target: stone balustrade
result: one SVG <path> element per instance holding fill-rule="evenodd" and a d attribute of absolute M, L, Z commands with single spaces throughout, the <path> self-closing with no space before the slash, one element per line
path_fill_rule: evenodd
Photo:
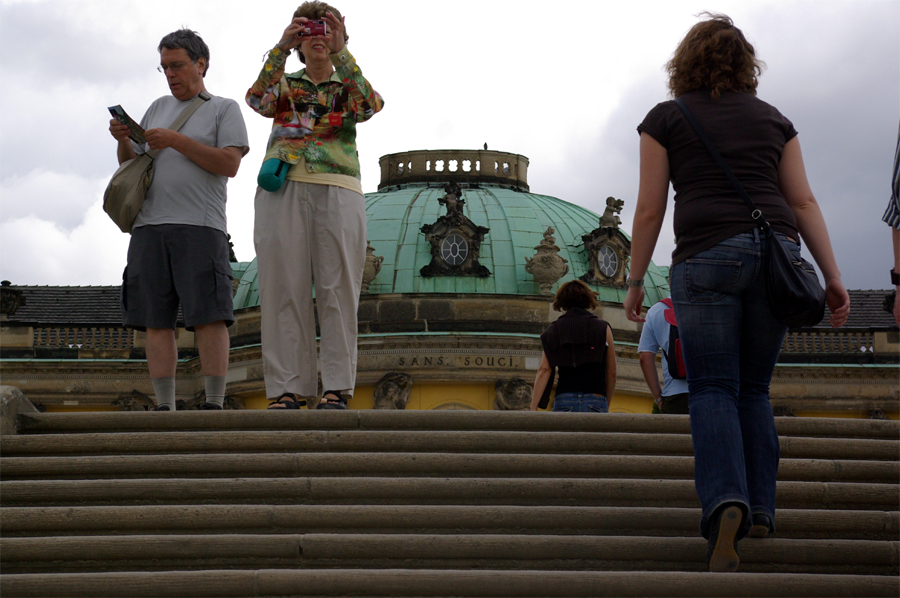
<path fill-rule="evenodd" d="M 527 192 L 529 188 L 527 182 L 528 157 L 518 154 L 486 150 L 418 150 L 385 155 L 380 158 L 381 176 L 379 190 L 396 185 L 427 182 L 444 183 L 452 180 L 463 183 L 488 183 L 506 185 Z"/>
<path fill-rule="evenodd" d="M 116 349 L 131 349 L 134 343 L 134 335 L 132 330 L 123 328 L 103 327 L 40 327 L 34 329 L 34 348 L 41 348 Z"/>
<path fill-rule="evenodd" d="M 814 353 L 847 354 L 874 352 L 875 336 L 874 332 L 853 332 L 837 330 L 839 331 L 790 332 L 786 335 L 782 347 L 782 353 L 794 353 L 807 354 Z"/>

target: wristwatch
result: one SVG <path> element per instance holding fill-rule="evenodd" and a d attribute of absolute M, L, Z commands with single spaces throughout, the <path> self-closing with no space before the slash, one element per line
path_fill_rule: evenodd
<path fill-rule="evenodd" d="M 892 285 L 896 286 L 900 286 L 900 274 L 897 273 L 893 267 L 890 272 L 891 276 L 891 281 Z"/>
<path fill-rule="evenodd" d="M 635 288 L 638 288 L 643 286 L 644 282 L 643 278 L 635 280 L 635 279 L 628 278 L 626 282 L 627 282 L 627 286 Z"/>

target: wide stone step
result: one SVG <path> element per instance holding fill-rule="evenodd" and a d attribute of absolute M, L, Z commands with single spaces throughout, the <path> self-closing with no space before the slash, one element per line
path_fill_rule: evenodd
<path fill-rule="evenodd" d="M 398 452 L 537 453 L 632 454 L 693 455 L 690 436 L 682 434 L 667 434 L 656 437 L 644 434 L 624 433 L 556 432 L 400 431 L 356 431 L 299 430 L 291 431 L 156 432 L 64 434 L 0 437 L 0 451 L 4 456 L 33 455 L 145 454 L 259 452 Z M 888 443 L 892 441 L 867 441 Z M 864 447 L 871 452 L 874 447 Z"/>
<path fill-rule="evenodd" d="M 19 418 L 21 435 L 0 437 L 0 505 L 0 595 L 7 596 L 705 596 L 897 596 L 900 553 L 900 422 L 776 418 L 782 450 L 775 537 L 742 541 L 740 574 L 703 574 L 705 541 L 699 537 L 689 417 L 679 416 L 469 412 L 302 411 L 256 411 L 143 413 L 33 414 Z"/>
<path fill-rule="evenodd" d="M 290 477 L 320 475 L 405 476 L 490 476 L 599 477 L 679 479 L 693 479 L 693 457 L 651 455 L 494 454 L 444 453 L 321 453 L 314 455 L 298 453 L 233 453 L 225 455 L 197 454 L 168 455 L 164 458 L 154 455 L 134 455 L 67 457 L 0 457 L 0 476 L 3 480 L 26 479 L 79 479 L 163 477 L 248 477 Z M 896 463 L 881 461 L 810 459 L 781 459 L 777 479 L 787 481 L 900 483 L 900 468 Z"/>
<path fill-rule="evenodd" d="M 638 571 L 618 572 L 539 570 L 521 571 L 321 569 L 299 570 L 229 570 L 62 574 L 8 575 L 0 576 L 0 592 L 5 598 L 66 596 L 99 598 L 111 596 L 147 597 L 264 596 L 377 596 L 424 597 L 446 596 L 489 597 L 559 597 L 652 596 L 733 597 L 742 596 L 799 598 L 829 596 L 835 597 L 888 596 L 895 598 L 900 590 L 900 579 L 891 576 L 743 573 L 724 574 Z"/>
<path fill-rule="evenodd" d="M 693 480 L 671 480 L 555 478 L 425 478 L 355 477 L 297 477 L 293 478 L 151 479 L 8 481 L 0 483 L 0 504 L 7 506 L 33 505 L 238 503 L 269 502 L 292 504 L 327 502 L 339 504 L 536 504 L 576 504 L 586 506 L 616 505 L 689 507 L 698 504 Z M 897 508 L 898 486 L 893 484 L 782 482 L 777 485 L 776 499 L 778 506 L 835 509 L 864 509 L 893 510 Z"/>
<path fill-rule="evenodd" d="M 590 432 L 424 431 L 342 431 L 298 430 L 267 432 L 225 431 L 221 432 L 156 432 L 25 435 L 0 437 L 0 453 L 7 457 L 24 456 L 104 455 L 117 454 L 154 454 L 279 452 L 393 452 L 551 454 L 595 454 L 693 456 L 691 437 L 686 434 L 658 434 L 611 432 L 600 434 Z M 900 452 L 900 441 L 847 438 L 780 437 L 782 458 L 896 461 Z"/>
<path fill-rule="evenodd" d="M 375 430 L 421 430 L 444 431 L 455 430 L 626 432 L 656 434 L 690 434 L 689 416 L 608 413 L 600 417 L 588 417 L 575 413 L 455 411 L 403 411 L 369 410 L 324 411 L 302 409 L 290 412 L 254 410 L 211 412 L 185 411 L 170 413 L 146 412 L 40 413 L 19 415 L 20 432 L 28 433 L 141 432 L 145 431 L 302 430 L 316 429 Z M 900 421 L 777 417 L 776 424 L 780 436 L 799 436 L 841 438 L 900 439 Z"/>
<path fill-rule="evenodd" d="M 434 475 L 534 476 L 559 477 L 563 476 L 685 478 L 693 478 L 693 458 L 650 455 L 587 455 L 431 453 L 320 453 L 313 456 L 300 453 L 245 453 L 221 455 L 197 454 L 159 456 L 143 455 L 68 457 L 7 457 L 0 459 L 0 475 L 2 479 L 152 477 L 217 476 L 233 476 L 368 475 L 391 474 L 395 476 Z M 850 481 L 900 483 L 900 467 L 891 462 L 821 459 L 782 459 L 779 465 L 779 480 Z"/>
<path fill-rule="evenodd" d="M 434 505 L 288 505 L 252 504 L 248 505 L 170 505 L 66 507 L 6 507 L 0 511 L 0 527 L 6 537 L 24 536 L 122 534 L 244 533 L 255 532 L 264 534 L 332 532 L 361 533 L 504 533 L 687 536 L 697 536 L 700 508 L 636 507 Z M 900 531 L 900 511 L 779 509 L 776 516 L 777 538 L 810 538 L 896 540 Z"/>
<path fill-rule="evenodd" d="M 1 538 L 2 573 L 151 570 L 266 567 L 273 568 L 372 568 L 481 569 L 664 570 L 703 571 L 706 542 L 701 538 L 618 536 L 463 534 L 336 534 L 272 535 L 250 534 L 242 535 L 199 535 L 79 536 L 56 538 Z M 899 542 L 852 540 L 804 540 L 771 538 L 766 540 L 748 539 L 740 543 L 741 572 L 773 572 L 887 575 L 897 575 Z"/>

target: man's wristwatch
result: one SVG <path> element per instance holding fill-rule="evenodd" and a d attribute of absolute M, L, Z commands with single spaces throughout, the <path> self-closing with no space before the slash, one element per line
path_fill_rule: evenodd
<path fill-rule="evenodd" d="M 896 286 L 900 286 L 900 274 L 897 273 L 893 267 L 890 272 L 891 274 L 891 281 L 892 285 Z"/>
<path fill-rule="evenodd" d="M 627 286 L 635 288 L 643 287 L 644 282 L 643 278 L 635 280 L 635 279 L 628 278 L 626 282 L 627 282 Z"/>

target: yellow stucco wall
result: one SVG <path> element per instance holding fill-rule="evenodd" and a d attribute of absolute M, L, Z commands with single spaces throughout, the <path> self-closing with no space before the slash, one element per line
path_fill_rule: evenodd
<path fill-rule="evenodd" d="M 418 384 L 413 386 L 407 410 L 458 409 L 492 410 L 495 393 L 494 384 L 448 384 Z M 652 413 L 653 404 L 651 398 L 621 393 L 616 393 L 610 403 L 610 413 Z M 356 388 L 354 395 L 347 406 L 351 409 L 366 410 L 374 408 L 374 388 L 370 386 L 361 386 Z M 795 411 L 796 417 L 822 417 L 864 419 L 868 417 L 868 413 L 861 411 L 842 412 L 834 411 Z M 242 398 L 247 409 L 266 409 L 270 401 L 262 393 L 256 396 Z M 56 412 L 75 412 L 100 410 L 95 408 L 72 406 L 50 406 L 47 411 Z M 897 412 L 886 412 L 888 419 L 899 420 L 900 416 Z M 115 406 L 101 410 L 114 412 Z"/>
<path fill-rule="evenodd" d="M 448 383 L 446 384 L 417 384 L 412 387 L 407 410 L 459 409 L 492 410 L 495 396 L 494 384 L 486 383 L 480 384 Z M 649 398 L 624 394 L 616 394 L 610 404 L 610 412 L 619 413 L 651 413 L 653 404 Z M 374 408 L 374 388 L 370 386 L 361 386 L 357 388 L 347 406 L 351 409 L 365 410 Z M 270 401 L 263 396 L 244 398 L 245 407 L 249 409 L 266 409 Z"/>
<path fill-rule="evenodd" d="M 495 392 L 492 384 L 444 384 L 442 385 L 419 385 L 413 387 L 407 409 L 413 410 L 456 409 L 492 410 Z M 624 394 L 615 394 L 610 404 L 610 413 L 651 413 L 653 405 L 649 398 Z M 357 388 L 348 406 L 351 409 L 367 410 L 374 407 L 373 386 L 363 386 Z M 814 417 L 864 419 L 868 418 L 868 413 L 860 411 L 845 412 L 827 411 L 795 411 L 796 417 Z M 107 411 L 119 411 L 115 406 L 104 407 L 69 405 L 47 405 L 47 412 L 65 413 Z M 266 409 L 270 401 L 262 395 L 243 398 L 246 409 Z M 900 414 L 887 411 L 886 416 L 892 420 L 900 420 Z"/>

